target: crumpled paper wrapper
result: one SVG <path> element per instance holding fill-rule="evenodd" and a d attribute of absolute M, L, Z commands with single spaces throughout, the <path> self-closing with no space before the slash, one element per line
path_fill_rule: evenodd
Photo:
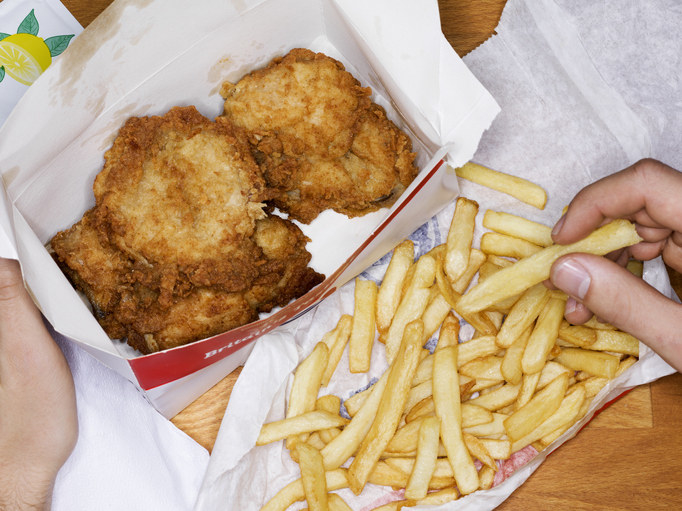
<path fill-rule="evenodd" d="M 509 0 L 495 36 L 464 59 L 470 68 L 503 107 L 492 128 L 485 134 L 473 161 L 533 180 L 549 191 L 548 207 L 543 212 L 469 182 L 460 182 L 461 194 L 478 201 L 482 211 L 489 208 L 516 213 L 552 226 L 559 218 L 561 210 L 582 187 L 641 158 L 656 157 L 679 167 L 682 162 L 674 137 L 678 137 L 682 121 L 678 73 L 682 40 L 673 36 L 682 21 L 682 11 L 668 0 L 619 3 L 559 0 Z M 283 486 L 300 475 L 281 442 L 258 448 L 253 447 L 262 423 L 283 418 L 293 369 L 343 314 L 353 312 L 353 287 L 350 283 L 319 305 L 317 309 L 278 333 L 260 338 L 233 391 L 196 507 L 197 511 L 224 507 L 247 510 L 258 509 Z M 562 436 L 551 448 L 540 454 L 524 452 L 504 465 L 505 480 L 487 492 L 478 492 L 433 510 L 489 510 L 500 504 L 538 468 L 549 452 L 574 435 L 600 408 L 630 388 L 675 371 L 643 344 L 638 363 L 599 392 L 587 416 Z M 369 374 L 351 375 L 345 353 L 329 386 L 320 391 L 346 398 L 371 383 L 387 367 L 381 346 L 376 345 Z M 444 241 L 454 205 L 450 206 L 411 235 L 418 255 Z M 366 510 L 399 497 L 389 488 L 367 486 L 359 498 L 346 489 L 338 492 L 353 509 Z M 661 259 L 645 263 L 644 278 L 667 296 L 675 298 Z M 361 276 L 380 281 L 389 259 L 386 255 Z M 291 509 L 306 507 L 304 502 Z M 477 226 L 477 238 L 483 230 Z"/>

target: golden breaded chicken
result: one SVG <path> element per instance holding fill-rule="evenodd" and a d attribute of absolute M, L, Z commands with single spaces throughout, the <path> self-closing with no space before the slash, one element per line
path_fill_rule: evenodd
<path fill-rule="evenodd" d="M 323 54 L 304 49 L 294 49 L 284 57 L 275 59 L 266 67 L 248 74 L 236 84 L 225 84 L 221 92 L 225 99 L 223 115 L 247 131 L 257 161 L 263 171 L 268 186 L 276 191 L 271 203 L 297 220 L 308 224 L 322 211 L 330 208 L 353 218 L 392 204 L 417 174 L 410 139 L 387 118 L 384 109 L 369 100 L 370 88 L 365 88 L 337 61 Z"/>

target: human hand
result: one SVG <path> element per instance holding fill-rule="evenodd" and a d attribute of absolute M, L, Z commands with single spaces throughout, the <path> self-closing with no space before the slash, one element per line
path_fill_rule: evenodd
<path fill-rule="evenodd" d="M 682 325 L 682 306 L 669 299 L 627 270 L 623 266 L 630 256 L 640 260 L 649 260 L 661 255 L 667 265 L 682 272 L 682 173 L 658 161 L 647 159 L 590 185 L 579 192 L 552 231 L 555 243 L 566 244 L 579 240 L 607 221 L 617 218 L 625 218 L 633 221 L 643 241 L 618 254 L 612 255 L 615 261 L 587 254 L 570 254 L 557 260 L 551 268 L 550 283 L 569 294 L 564 317 L 573 324 L 585 323 L 592 314 L 637 337 L 678 370 L 682 372 L 682 340 L 679 335 Z"/>
<path fill-rule="evenodd" d="M 68 365 L 60 349 L 49 334 L 37 309 L 25 289 L 17 261 L 0 258 L 0 509 L 8 511 L 49 509 L 55 476 L 75 446 L 78 430 L 74 384 Z"/>

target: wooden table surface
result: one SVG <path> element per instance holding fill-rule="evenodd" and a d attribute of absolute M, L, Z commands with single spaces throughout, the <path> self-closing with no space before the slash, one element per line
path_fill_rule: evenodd
<path fill-rule="evenodd" d="M 504 510 L 525 509 L 529 511 L 553 509 L 590 510 L 619 510 L 682 509 L 682 379 L 682 375 L 677 373 L 647 385 L 638 387 L 605 410 L 574 438 L 550 456 L 535 474 L 498 509 Z M 439 0 L 443 32 L 456 51 L 463 56 L 483 42 L 494 32 L 506 0 Z M 171 420 L 202 445 L 211 450 L 232 388 L 240 372 L 238 368 Z M 61 0 L 82 25 L 87 26 L 112 0 Z M 670 272 L 677 293 L 682 293 L 682 279 L 678 273 Z"/>

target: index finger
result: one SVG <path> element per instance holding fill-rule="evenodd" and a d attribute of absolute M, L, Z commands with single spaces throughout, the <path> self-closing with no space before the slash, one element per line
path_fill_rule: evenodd
<path fill-rule="evenodd" d="M 682 193 L 682 173 L 656 160 L 644 159 L 621 171 L 606 177 L 582 189 L 571 202 L 566 213 L 553 229 L 553 238 L 556 243 L 567 244 L 580 240 L 609 219 L 625 218 L 650 227 L 663 227 L 678 231 L 682 229 L 682 205 L 679 200 Z"/>

